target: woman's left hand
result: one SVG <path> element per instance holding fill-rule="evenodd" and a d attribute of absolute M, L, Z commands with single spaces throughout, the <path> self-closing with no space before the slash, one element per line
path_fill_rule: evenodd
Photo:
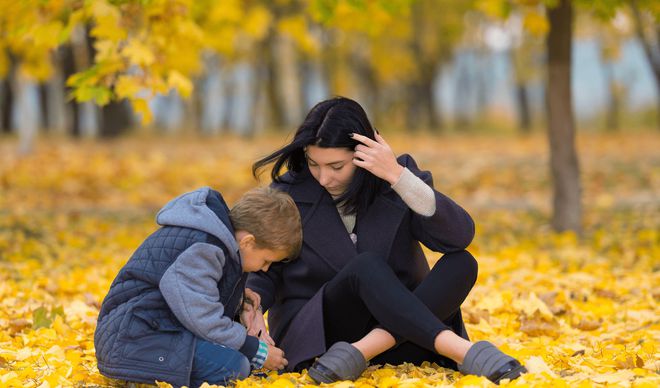
<path fill-rule="evenodd" d="M 249 288 L 246 287 L 244 290 L 245 298 L 246 299 L 250 301 L 252 305 L 256 308 L 260 306 L 261 304 L 261 298 L 259 294 Z"/>
<path fill-rule="evenodd" d="M 376 141 L 360 134 L 354 133 L 352 138 L 362 143 L 356 146 L 354 156 L 353 163 L 357 166 L 367 170 L 376 176 L 388 182 L 392 185 L 396 183 L 400 177 L 404 168 L 397 161 L 396 156 L 387 142 L 377 133 L 375 133 Z"/>
<path fill-rule="evenodd" d="M 271 345 L 275 345 L 274 341 L 270 336 L 266 327 L 265 321 L 261 305 L 261 299 L 260 295 L 249 288 L 245 288 L 245 301 L 243 305 L 243 309 L 240 315 L 241 322 L 246 326 L 248 335 L 256 336 L 260 339 Z"/>
<path fill-rule="evenodd" d="M 255 321 L 255 317 L 259 314 L 263 314 L 261 311 L 260 299 L 260 295 L 248 288 L 245 288 L 244 293 L 244 298 L 242 308 L 240 315 L 240 321 L 248 330 L 248 334 L 256 333 L 259 328 L 255 329 L 253 326 Z"/>

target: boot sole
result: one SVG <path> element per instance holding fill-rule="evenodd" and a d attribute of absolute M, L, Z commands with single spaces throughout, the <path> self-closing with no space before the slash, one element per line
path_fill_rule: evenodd
<path fill-rule="evenodd" d="M 308 370 L 308 374 L 316 383 L 325 383 L 329 384 L 342 380 L 338 376 L 329 369 L 320 364 L 315 364 Z"/>
<path fill-rule="evenodd" d="M 501 380 L 508 379 L 511 381 L 519 377 L 522 373 L 526 373 L 527 369 L 522 365 L 519 365 L 508 371 L 494 381 L 495 384 L 499 384 Z"/>

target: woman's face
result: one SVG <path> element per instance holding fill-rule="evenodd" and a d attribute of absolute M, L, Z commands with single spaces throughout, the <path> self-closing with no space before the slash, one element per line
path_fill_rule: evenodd
<path fill-rule="evenodd" d="M 337 197 L 343 194 L 347 189 L 352 179 L 357 167 L 352 162 L 354 152 L 346 148 L 324 148 L 317 146 L 311 145 L 305 148 L 305 153 L 309 169 L 314 178 L 318 181 L 321 186 L 325 188 L 331 196 Z"/>

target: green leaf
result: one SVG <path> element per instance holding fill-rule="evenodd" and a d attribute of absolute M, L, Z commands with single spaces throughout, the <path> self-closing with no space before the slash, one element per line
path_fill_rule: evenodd
<path fill-rule="evenodd" d="M 51 310 L 50 319 L 54 321 L 55 319 L 58 315 L 62 317 L 62 318 L 66 318 L 65 313 L 63 309 L 63 306 L 60 305 L 60 306 L 53 307 Z"/>
<path fill-rule="evenodd" d="M 33 311 L 33 329 L 37 329 L 43 327 L 50 327 L 52 323 L 52 319 L 48 318 L 48 312 L 46 308 L 42 306 Z"/>

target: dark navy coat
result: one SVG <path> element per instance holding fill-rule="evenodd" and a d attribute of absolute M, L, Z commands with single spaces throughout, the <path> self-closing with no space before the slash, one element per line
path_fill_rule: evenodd
<path fill-rule="evenodd" d="M 268 310 L 270 332 L 277 345 L 284 350 L 292 370 L 298 364 L 326 352 L 322 298 L 324 284 L 331 280 L 356 254 L 364 252 L 374 252 L 387 261 L 402 282 L 411 290 L 423 280 L 430 269 L 420 243 L 434 251 L 444 253 L 464 250 L 470 243 L 474 235 L 474 224 L 468 213 L 448 197 L 435 190 L 436 210 L 432 216 L 426 217 L 413 212 L 390 186 L 384 187 L 366 213 L 358 215 L 356 222 L 357 245 L 353 244 L 331 197 L 306 169 L 297 180 L 287 173 L 283 178 L 283 183 L 273 183 L 274 187 L 290 194 L 299 208 L 303 226 L 303 244 L 300 258 L 290 263 L 274 263 L 269 271 L 250 274 L 247 286 L 261 295 L 263 308 Z M 427 171 L 421 171 L 410 155 L 401 155 L 397 161 L 433 188 L 432 175 Z"/>

